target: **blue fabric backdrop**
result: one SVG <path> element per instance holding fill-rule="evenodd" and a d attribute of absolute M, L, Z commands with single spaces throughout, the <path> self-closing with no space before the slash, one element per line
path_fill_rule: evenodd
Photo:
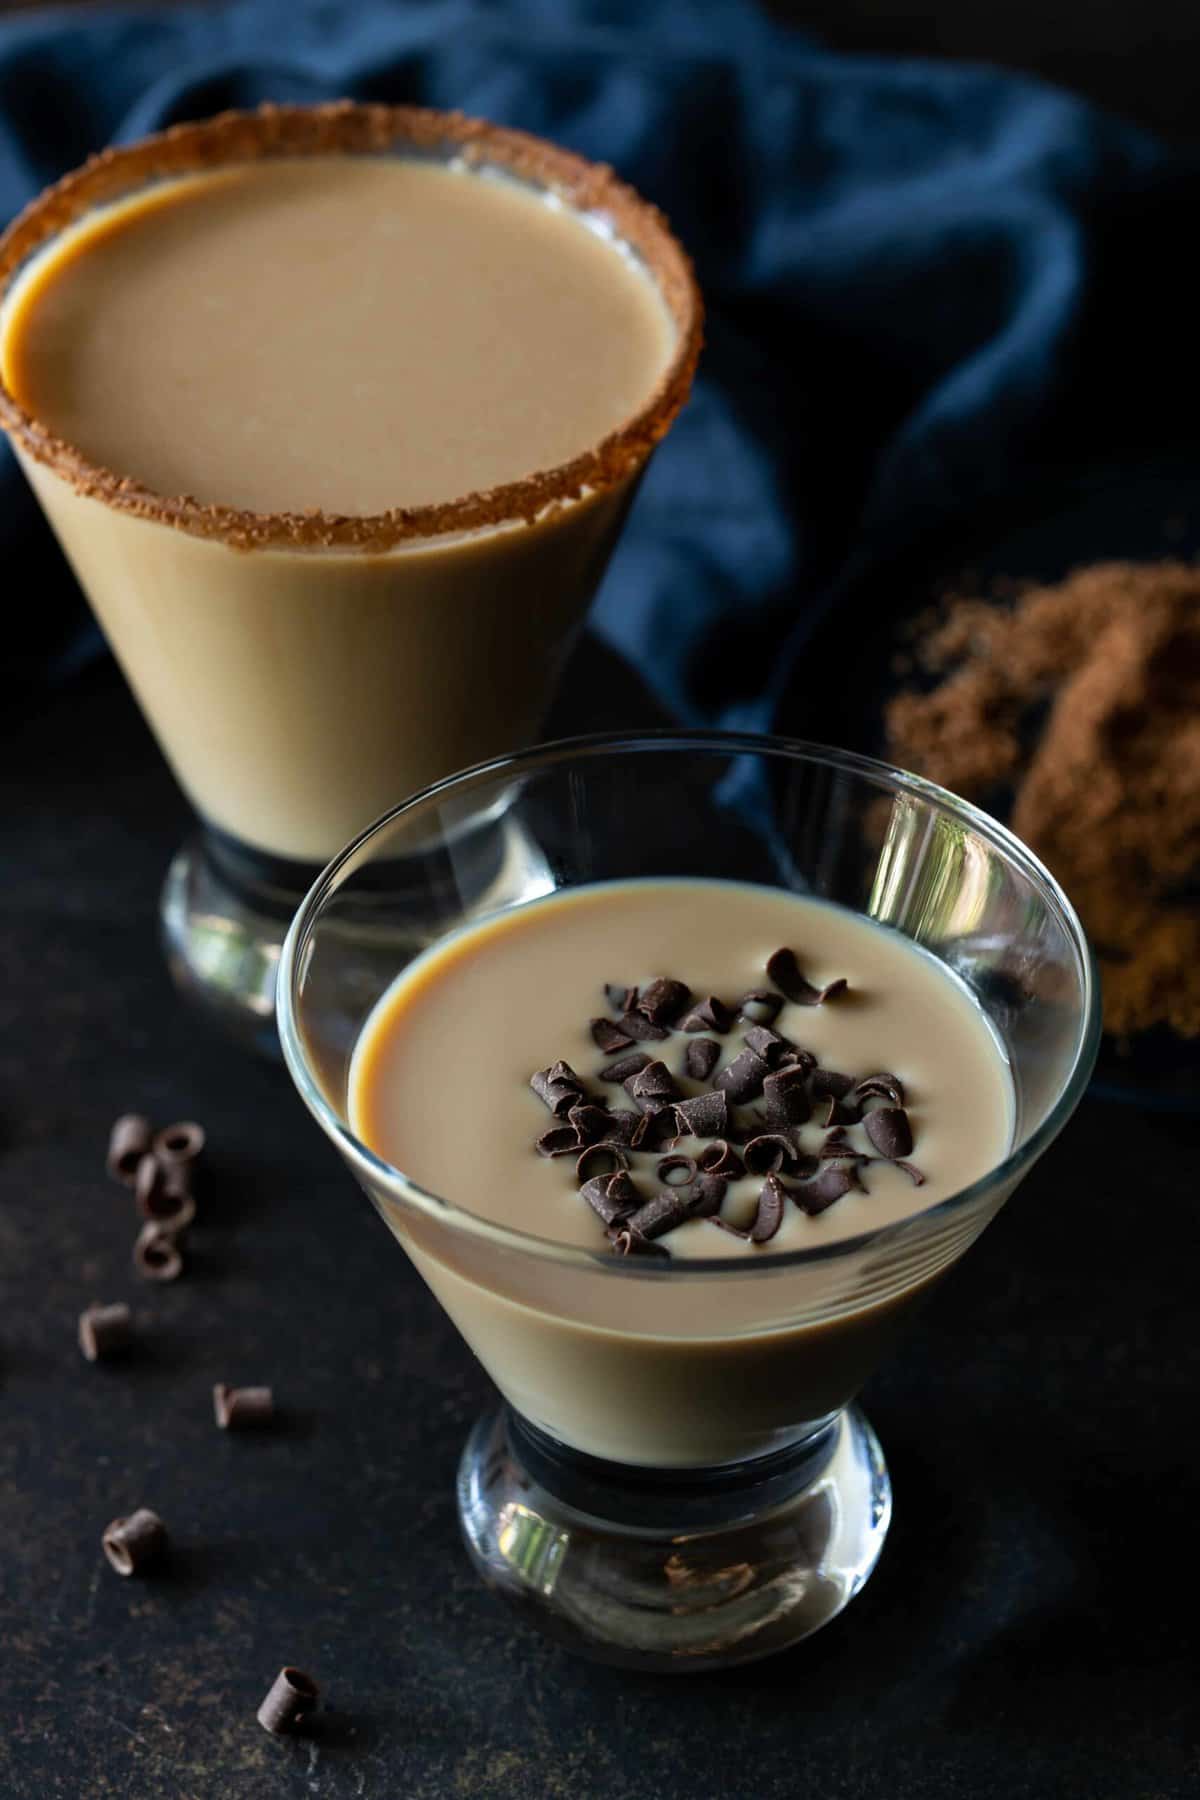
<path fill-rule="evenodd" d="M 0 22 L 0 215 L 98 147 L 231 105 L 349 95 L 456 107 L 546 134 L 614 166 L 666 210 L 696 259 L 710 310 L 709 346 L 694 400 L 654 464 L 593 616 L 598 631 L 640 668 L 665 704 L 684 720 L 763 725 L 816 623 L 892 556 L 1045 467 L 1184 430 L 1193 395 L 1191 314 L 1173 221 L 1195 211 L 1196 177 L 1149 137 L 1043 85 L 986 69 L 832 56 L 736 0 L 389 0 L 349 8 L 331 0 L 240 0 L 220 7 L 23 14 Z M 6 451 L 0 469 L 0 573 L 45 595 L 28 638 L 8 632 L 17 678 L 62 677 L 97 647 Z"/>

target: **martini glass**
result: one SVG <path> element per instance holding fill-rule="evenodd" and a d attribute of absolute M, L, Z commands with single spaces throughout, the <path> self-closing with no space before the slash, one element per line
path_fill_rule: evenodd
<path fill-rule="evenodd" d="M 882 1449 L 854 1398 L 925 1296 L 976 1238 L 1069 1117 L 1086 1084 L 1097 1049 L 1100 1013 L 1092 963 L 1079 921 L 1053 877 L 1005 827 L 941 789 L 881 763 L 784 739 L 669 734 L 567 741 L 479 767 L 429 788 L 384 817 L 330 865 L 301 906 L 283 950 L 278 1012 L 284 1057 L 301 1096 L 497 1386 L 503 1401 L 471 1434 L 460 1465 L 457 1502 L 467 1547 L 483 1578 L 547 1634 L 593 1658 L 648 1669 L 691 1669 L 745 1662 L 791 1645 L 837 1615 L 870 1576 L 887 1532 L 892 1496 Z M 425 944 L 457 930 L 480 911 L 468 868 L 457 883 L 454 852 L 465 822 L 500 809 L 539 850 L 538 877 L 487 895 L 489 913 L 597 880 L 687 876 L 756 882 L 837 902 L 893 930 L 951 969 L 987 1017 L 1012 1067 L 1015 1121 L 1010 1153 L 965 1190 L 895 1225 L 810 1250 L 714 1260 L 616 1258 L 513 1231 L 419 1186 L 357 1139 L 347 1120 L 348 1064 L 363 1024 L 409 954 L 412 919 L 390 920 L 373 871 L 438 835 L 444 845 L 443 880 L 425 893 Z M 698 1439 L 713 1446 L 705 1467 L 688 1460 Z"/>
<path fill-rule="evenodd" d="M 179 986 L 235 1033 L 266 1049 L 275 1048 L 274 1001 L 279 950 L 288 921 L 324 862 L 396 797 L 477 759 L 520 747 L 534 737 L 564 657 L 601 577 L 647 462 L 686 398 L 700 345 L 701 304 L 688 261 L 659 214 L 605 169 L 526 134 L 422 109 L 343 104 L 230 113 L 103 154 L 41 195 L 0 238 L 0 421 L 167 758 L 199 816 L 199 831 L 171 865 L 160 908 L 168 960 Z M 30 413 L 5 383 L 4 339 L 28 300 L 35 326 L 39 278 L 72 232 L 90 229 L 100 212 L 139 204 L 164 184 L 261 160 L 395 157 L 447 165 L 473 181 L 517 183 L 556 212 L 570 211 L 655 288 L 670 317 L 672 339 L 664 366 L 635 413 L 574 459 L 489 489 L 364 517 L 311 512 L 254 513 L 151 490 L 130 471 L 104 467 Z M 477 815 L 464 827 L 479 892 L 531 857 L 509 817 Z M 424 885 L 436 876 L 439 845 L 414 846 L 389 875 L 399 903 L 419 908 Z"/>

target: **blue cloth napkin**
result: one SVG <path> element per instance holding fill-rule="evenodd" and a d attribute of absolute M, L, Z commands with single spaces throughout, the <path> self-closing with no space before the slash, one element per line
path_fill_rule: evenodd
<path fill-rule="evenodd" d="M 830 55 L 738 0 L 402 0 L 344 8 L 338 0 L 239 0 L 218 7 L 25 14 L 0 22 L 0 214 L 7 217 L 46 183 L 99 147 L 227 107 L 348 95 L 459 108 L 551 136 L 616 168 L 666 211 L 696 260 L 710 313 L 708 349 L 693 400 L 654 462 L 592 616 L 595 628 L 639 669 L 680 721 L 759 727 L 769 723 L 818 623 L 848 604 L 861 577 L 1035 470 L 1165 430 L 1191 377 L 1187 286 L 1174 271 L 1172 220 L 1194 210 L 1196 181 L 1153 139 L 1049 87 L 987 69 Z M 44 593 L 35 641 L 15 646 L 18 676 L 60 678 L 98 648 L 7 452 L 0 468 L 0 567 Z"/>

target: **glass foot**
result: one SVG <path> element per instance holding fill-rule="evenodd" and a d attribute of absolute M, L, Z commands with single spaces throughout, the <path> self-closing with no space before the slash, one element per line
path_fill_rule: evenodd
<path fill-rule="evenodd" d="M 730 1469 L 656 1472 L 602 1463 L 567 1450 L 506 1409 L 476 1425 L 462 1456 L 457 1487 L 460 1521 L 471 1556 L 484 1581 L 546 1634 L 577 1653 L 614 1665 L 668 1671 L 717 1668 L 766 1657 L 810 1635 L 840 1612 L 868 1578 L 880 1554 L 891 1516 L 891 1486 L 879 1442 L 860 1410 L 851 1407 L 798 1447 Z"/>

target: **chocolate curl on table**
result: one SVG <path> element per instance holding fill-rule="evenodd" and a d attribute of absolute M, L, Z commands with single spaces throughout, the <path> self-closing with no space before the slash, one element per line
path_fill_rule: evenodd
<path fill-rule="evenodd" d="M 267 1386 L 236 1388 L 222 1382 L 213 1386 L 214 1415 L 217 1424 L 222 1430 L 259 1428 L 272 1422 L 274 1417 L 273 1390 Z"/>
<path fill-rule="evenodd" d="M 257 1720 L 269 1733 L 282 1734 L 297 1729 L 315 1709 L 319 1700 L 319 1688 L 313 1678 L 294 1666 L 285 1666 L 280 1671 L 257 1711 Z"/>
<path fill-rule="evenodd" d="M 154 1154 L 143 1158 L 138 1170 L 135 1188 L 135 1199 L 142 1216 L 158 1225 L 164 1231 L 174 1234 L 184 1231 L 196 1218 L 196 1205 L 190 1189 L 190 1167 L 187 1163 L 164 1166 Z"/>
<path fill-rule="evenodd" d="M 560 1060 L 546 1068 L 538 1071 L 530 1078 L 530 1085 L 539 1098 L 558 1117 L 562 1117 L 574 1106 L 584 1099 L 583 1084 L 570 1066 L 564 1061 Z"/>
<path fill-rule="evenodd" d="M 78 1322 L 78 1340 L 82 1354 L 90 1363 L 117 1354 L 128 1348 L 132 1340 L 132 1314 L 128 1305 L 121 1303 L 105 1305 L 94 1303 L 80 1314 Z"/>
<path fill-rule="evenodd" d="M 183 1257 L 176 1235 L 164 1229 L 154 1221 L 147 1221 L 135 1242 L 133 1253 L 134 1267 L 143 1278 L 159 1282 L 168 1282 L 177 1279 L 183 1270 Z"/>
<path fill-rule="evenodd" d="M 141 1160 L 151 1151 L 153 1139 L 152 1128 L 148 1119 L 139 1114 L 127 1114 L 117 1118 L 111 1129 L 106 1158 L 106 1166 L 110 1176 L 121 1184 L 132 1186 L 136 1178 Z"/>
<path fill-rule="evenodd" d="M 176 1121 L 159 1131 L 154 1140 L 153 1149 L 160 1162 L 168 1166 L 180 1166 L 197 1161 L 205 1146 L 206 1134 L 203 1127 L 195 1121 Z"/>
<path fill-rule="evenodd" d="M 129 1516 L 112 1520 L 102 1535 L 102 1549 L 110 1565 L 124 1578 L 144 1572 L 162 1559 L 167 1547 L 167 1533 L 162 1521 L 152 1510 L 139 1508 Z"/>

